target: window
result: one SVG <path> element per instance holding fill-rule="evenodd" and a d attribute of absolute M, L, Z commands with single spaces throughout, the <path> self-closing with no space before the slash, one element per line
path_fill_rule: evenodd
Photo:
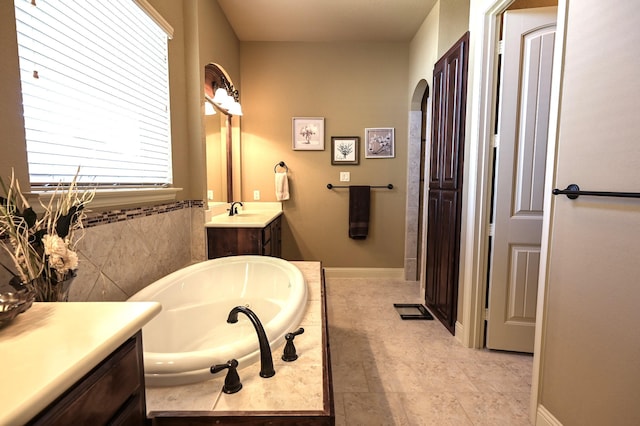
<path fill-rule="evenodd" d="M 166 186 L 172 183 L 168 68 L 168 33 L 150 16 L 154 16 L 132 0 L 80 1 L 15 0 L 16 22 L 29 172 L 31 184 L 35 188 L 70 181 L 80 167 L 79 183 L 128 187 Z M 144 6 L 146 1 L 138 0 Z"/>

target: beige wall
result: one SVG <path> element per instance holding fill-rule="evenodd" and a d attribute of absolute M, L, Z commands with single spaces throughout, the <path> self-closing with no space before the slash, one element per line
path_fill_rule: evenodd
<path fill-rule="evenodd" d="M 322 259 L 328 266 L 403 267 L 404 211 L 406 199 L 407 133 L 407 106 L 414 91 L 408 81 L 411 62 L 420 64 L 412 67 L 412 78 L 430 80 L 436 42 L 431 24 L 437 27 L 439 18 L 432 14 L 424 30 L 423 41 L 412 45 L 410 55 L 408 43 L 388 44 L 240 44 L 216 3 L 203 0 L 151 0 L 150 2 L 174 28 L 174 38 L 169 43 L 174 185 L 183 188 L 178 199 L 205 199 L 207 186 L 215 190 L 216 196 L 224 190 L 207 179 L 207 133 L 216 133 L 206 129 L 202 114 L 202 69 L 207 62 L 220 63 L 240 90 L 245 115 L 242 119 L 242 149 L 235 156 L 242 185 L 238 190 L 240 199 L 251 200 L 254 189 L 260 190 L 264 201 L 275 200 L 273 188 L 273 165 L 283 159 L 290 167 L 292 200 L 285 203 L 284 255 L 293 259 Z M 26 182 L 27 170 L 20 102 L 16 52 L 13 7 L 3 2 L 0 17 L 0 48 L 3 53 L 0 110 L 4 135 L 0 172 L 7 176 L 9 167 L 15 167 Z M 364 159 L 364 139 L 360 148 L 361 157 L 359 166 L 331 166 L 329 150 L 331 136 L 364 136 L 364 127 L 395 127 L 396 157 L 392 159 Z M 372 218 L 369 238 L 362 242 L 347 238 L 347 190 L 326 190 L 326 183 L 338 183 L 338 171 L 351 171 L 353 184 L 395 185 L 394 191 L 375 190 L 372 199 Z M 321 116 L 326 118 L 325 139 L 327 150 L 319 152 L 292 151 L 291 146 L 291 120 L 292 116 Z M 211 149 L 214 163 L 222 151 L 220 145 Z M 234 117 L 234 133 L 238 134 L 241 122 Z M 220 176 L 220 167 L 212 174 Z"/>
<path fill-rule="evenodd" d="M 464 33 L 469 29 L 469 0 L 442 0 L 439 2 L 440 6 L 439 16 L 440 22 L 438 40 L 438 57 L 440 57 L 449 50 L 452 45 L 461 38 Z"/>
<path fill-rule="evenodd" d="M 375 267 L 402 268 L 404 245 L 405 170 L 407 159 L 407 107 L 408 43 L 241 43 L 242 102 L 244 113 L 242 120 L 242 200 L 252 200 L 253 190 L 260 190 L 264 201 L 274 201 L 274 165 L 281 160 L 288 164 L 291 199 L 284 202 L 285 220 L 283 236 L 283 256 L 288 259 L 321 260 L 327 267 Z M 351 184 L 378 185 L 394 184 L 394 190 L 373 189 L 369 237 L 365 240 L 358 241 L 348 238 L 348 189 L 327 190 L 327 183 L 339 184 L 339 171 L 351 172 Z M 325 117 L 325 151 L 293 151 L 291 137 L 292 117 Z M 392 159 L 364 159 L 364 132 L 366 127 L 395 127 L 396 156 Z M 330 148 L 331 136 L 360 136 L 360 165 L 331 166 Z"/>
<path fill-rule="evenodd" d="M 440 19 L 440 2 L 436 3 L 431 11 L 412 40 L 409 47 L 409 82 L 408 93 L 413 94 L 421 80 L 425 80 L 431 88 L 432 84 L 433 70 L 434 65 L 439 57 L 438 52 L 438 38 Z M 419 93 L 413 100 L 412 110 L 419 110 L 422 97 L 422 93 Z"/>
<path fill-rule="evenodd" d="M 174 38 L 170 42 L 170 70 L 173 152 L 174 185 L 184 189 L 179 195 L 179 199 L 206 199 L 207 177 L 206 123 L 203 118 L 204 84 L 204 66 L 208 63 L 213 62 L 221 65 L 229 74 L 234 83 L 239 79 L 239 42 L 217 3 L 204 0 L 152 0 L 151 2 L 161 15 L 171 23 L 175 31 Z M 212 169 L 219 169 L 219 158 L 213 157 Z M 221 193 L 220 186 L 214 186 L 215 193 Z"/>
<path fill-rule="evenodd" d="M 198 97 L 203 95 L 204 67 L 210 63 L 215 63 L 226 72 L 232 83 L 242 96 L 242 92 L 240 77 L 240 45 L 238 40 L 217 2 L 205 0 L 197 0 L 197 34 L 199 49 L 198 70 L 199 76 L 193 81 L 198 81 Z M 220 129 L 227 125 L 224 114 L 219 113 L 214 116 L 205 117 L 204 122 L 200 122 L 200 133 L 204 136 L 206 151 L 206 189 L 213 190 L 215 201 L 226 200 L 226 177 L 225 148 L 224 137 L 226 133 Z M 235 141 L 239 142 L 239 119 L 234 117 L 231 122 L 235 129 Z M 199 160 L 191 165 L 201 170 L 203 163 Z M 196 114 L 197 118 L 201 118 L 201 114 Z M 202 152 L 200 158 L 205 158 Z"/>
<path fill-rule="evenodd" d="M 16 170 L 16 175 L 23 184 L 28 182 L 28 172 L 25 142 L 24 123 L 22 115 L 22 102 L 18 58 L 14 6 L 13 2 L 5 1 L 0 3 L 0 58 L 0 107 L 0 128 L 2 133 L 0 137 L 0 176 L 4 178 L 10 176 L 12 167 Z"/>

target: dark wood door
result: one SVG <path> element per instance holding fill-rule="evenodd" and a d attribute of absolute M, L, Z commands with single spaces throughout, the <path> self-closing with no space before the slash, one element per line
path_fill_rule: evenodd
<path fill-rule="evenodd" d="M 468 31 L 434 66 L 432 137 L 430 151 L 429 191 L 426 260 L 426 282 L 425 301 L 427 306 L 453 335 L 455 332 L 455 324 L 457 317 L 457 307 L 461 205 L 463 179 L 464 128 L 465 124 L 467 65 L 469 35 Z"/>

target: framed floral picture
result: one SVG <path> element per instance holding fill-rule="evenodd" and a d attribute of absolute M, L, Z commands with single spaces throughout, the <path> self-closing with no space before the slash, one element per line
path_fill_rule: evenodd
<path fill-rule="evenodd" d="M 331 165 L 355 165 L 359 164 L 359 137 L 331 137 Z"/>
<path fill-rule="evenodd" d="M 365 128 L 365 158 L 394 158 L 395 156 L 394 128 Z"/>
<path fill-rule="evenodd" d="M 293 150 L 324 150 L 324 117 L 294 117 L 292 121 L 292 128 Z"/>

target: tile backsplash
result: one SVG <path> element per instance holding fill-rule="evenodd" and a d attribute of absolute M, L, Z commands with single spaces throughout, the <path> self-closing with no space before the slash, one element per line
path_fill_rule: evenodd
<path fill-rule="evenodd" d="M 205 260 L 204 202 L 190 200 L 140 208 L 116 210 L 100 213 L 89 213 L 85 225 L 85 234 L 78 243 L 79 269 L 70 292 L 70 301 L 123 301 L 156 280 L 194 262 Z M 0 253 L 0 262 L 13 268 L 11 261 L 5 253 Z M 11 276 L 2 271 L 0 277 L 1 282 L 7 282 Z"/>

